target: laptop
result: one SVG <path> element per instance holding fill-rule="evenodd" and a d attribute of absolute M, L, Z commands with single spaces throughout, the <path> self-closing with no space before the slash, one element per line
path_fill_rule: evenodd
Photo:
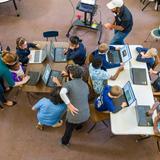
<path fill-rule="evenodd" d="M 39 81 L 40 79 L 41 73 L 36 71 L 28 71 L 28 73 L 27 73 L 30 77 L 29 82 L 28 80 L 27 85 L 35 86 Z"/>
<path fill-rule="evenodd" d="M 114 99 L 113 101 L 115 106 L 119 106 L 123 103 L 121 102 L 126 102 L 128 107 L 129 106 L 134 102 L 137 100 L 136 99 L 135 95 L 133 91 L 133 89 L 129 80 L 124 86 L 122 89 L 123 91 L 123 95 L 118 98 Z"/>
<path fill-rule="evenodd" d="M 147 85 L 148 84 L 147 81 L 146 69 L 144 68 L 133 68 L 131 62 L 129 64 L 130 76 L 133 83 L 133 84 L 138 85 Z"/>
<path fill-rule="evenodd" d="M 67 62 L 67 57 L 64 53 L 64 48 L 60 47 L 55 47 L 53 41 L 51 41 L 50 44 L 50 52 L 49 52 L 51 59 L 55 62 L 60 62 L 62 63 L 65 62 L 63 63 Z"/>
<path fill-rule="evenodd" d="M 150 106 L 148 105 L 137 105 L 137 102 L 135 108 L 136 113 L 136 117 L 138 125 L 139 126 L 153 126 L 153 121 L 152 116 L 148 116 L 147 113 L 150 109 Z"/>
<path fill-rule="evenodd" d="M 39 50 L 31 50 L 30 55 L 31 53 L 31 58 L 29 59 L 29 63 L 41 63 L 46 59 L 47 55 L 47 45 L 45 45 L 45 47 L 43 49 Z"/>
<path fill-rule="evenodd" d="M 53 77 L 57 77 L 61 82 L 63 78 L 61 75 L 61 71 L 53 70 L 52 70 L 50 65 L 48 63 L 45 68 L 44 72 L 42 76 L 42 79 L 45 85 L 49 87 L 53 87 L 52 88 L 56 86 L 57 86 L 52 80 Z"/>
<path fill-rule="evenodd" d="M 84 11 L 82 12 L 92 13 L 95 8 L 96 4 L 96 0 L 80 0 L 80 2 L 78 8 L 79 10 Z"/>
<path fill-rule="evenodd" d="M 124 45 L 121 49 L 120 47 L 120 50 L 109 50 L 107 54 L 106 53 L 108 62 L 115 63 L 123 63 L 121 62 L 126 63 L 127 62 L 132 58 L 129 46 L 128 45 Z"/>

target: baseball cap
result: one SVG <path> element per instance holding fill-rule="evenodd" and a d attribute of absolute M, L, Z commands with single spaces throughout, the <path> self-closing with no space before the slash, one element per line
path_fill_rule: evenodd
<path fill-rule="evenodd" d="M 109 2 L 109 4 L 108 2 L 106 6 L 110 9 L 113 9 L 117 7 L 122 7 L 124 3 L 123 0 L 113 0 Z"/>

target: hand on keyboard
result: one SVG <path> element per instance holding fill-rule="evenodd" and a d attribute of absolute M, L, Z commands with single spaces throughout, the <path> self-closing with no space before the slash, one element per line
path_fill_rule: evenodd
<path fill-rule="evenodd" d="M 27 75 L 23 78 L 22 82 L 23 80 L 24 84 L 27 83 L 30 78 L 31 77 Z"/>
<path fill-rule="evenodd" d="M 57 86 L 61 86 L 61 84 L 57 77 L 54 77 L 53 75 L 52 80 L 55 84 L 56 83 Z"/>

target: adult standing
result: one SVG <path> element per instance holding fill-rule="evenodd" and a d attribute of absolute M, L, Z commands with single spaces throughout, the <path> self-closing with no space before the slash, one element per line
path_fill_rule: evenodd
<path fill-rule="evenodd" d="M 110 45 L 124 45 L 124 40 L 129 33 L 131 32 L 133 24 L 132 14 L 131 13 L 128 9 L 124 4 L 123 0 L 113 0 L 108 3 L 107 2 L 107 7 L 114 13 L 115 19 L 113 23 L 107 23 L 103 26 L 107 29 L 113 30 L 114 28 L 114 36 L 110 42 Z"/>

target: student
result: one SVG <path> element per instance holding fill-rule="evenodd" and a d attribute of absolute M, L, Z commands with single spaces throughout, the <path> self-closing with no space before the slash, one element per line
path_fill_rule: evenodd
<path fill-rule="evenodd" d="M 62 116 L 66 110 L 66 106 L 62 100 L 59 94 L 61 89 L 60 85 L 59 87 L 58 85 L 53 91 L 50 97 L 50 99 L 46 98 L 43 98 L 36 103 L 32 108 L 32 110 L 37 110 L 37 115 L 38 123 L 35 127 L 42 130 L 44 125 L 47 126 L 58 127 L 62 126 L 63 122 L 63 120 L 61 120 Z"/>
<path fill-rule="evenodd" d="M 23 82 L 24 80 L 24 79 L 28 79 L 29 80 L 30 77 L 27 75 L 25 75 L 23 66 L 21 64 L 18 60 L 18 56 L 16 54 L 15 57 L 13 60 L 14 63 L 15 61 L 15 64 L 10 66 L 9 66 L 11 74 L 12 74 L 12 79 L 13 77 L 14 82 Z M 25 80 L 25 82 L 24 83 L 28 82 Z"/>
<path fill-rule="evenodd" d="M 105 83 L 104 82 L 109 79 L 112 80 L 116 80 L 116 79 L 120 73 L 124 68 L 123 66 L 119 67 L 114 75 L 110 75 L 108 72 L 101 69 L 102 64 L 102 60 L 100 56 L 93 58 L 93 60 L 91 64 L 89 66 L 89 72 L 92 82 L 94 90 L 97 94 L 100 94 L 102 91 L 105 85 Z"/>
<path fill-rule="evenodd" d="M 153 128 L 154 132 L 156 135 L 160 135 L 160 106 L 160 102 L 155 102 L 157 103 L 153 104 L 152 108 L 148 111 L 147 115 L 149 116 L 153 114 L 156 109 L 157 111 L 157 116 L 155 117 L 154 122 Z M 158 111 L 157 109 L 159 107 Z"/>
<path fill-rule="evenodd" d="M 109 49 L 106 43 L 101 43 L 98 48 L 98 49 L 91 53 L 91 57 L 89 61 L 92 62 L 92 59 L 98 57 L 96 56 L 100 56 L 102 59 L 102 63 L 103 61 L 101 69 L 102 68 L 104 70 L 112 68 L 118 67 L 122 64 L 118 63 L 117 64 L 108 62 L 107 57 L 106 55 L 108 50 L 111 49 L 115 49 L 115 47 L 110 47 Z"/>
<path fill-rule="evenodd" d="M 76 64 L 77 64 L 81 66 L 85 63 L 86 57 L 86 50 L 83 44 L 79 38 L 80 37 L 75 36 L 71 36 L 70 38 L 70 42 L 69 47 L 65 53 L 67 56 L 67 61 L 73 60 L 72 61 Z"/>
<path fill-rule="evenodd" d="M 106 23 L 104 26 L 105 28 L 110 30 L 114 30 L 114 36 L 110 42 L 110 45 L 124 45 L 124 40 L 128 35 L 131 32 L 133 24 L 133 20 L 131 12 L 129 10 L 124 4 L 123 0 L 111 0 L 108 4 L 107 2 L 107 7 L 112 11 L 115 17 L 114 22 L 112 23 Z"/>
<path fill-rule="evenodd" d="M 15 86 L 18 86 L 22 84 L 22 82 L 14 82 L 14 80 L 13 80 L 11 72 L 9 70 L 9 66 L 11 66 L 15 64 L 15 60 L 16 54 L 11 52 L 5 51 L 3 51 L 1 56 L 0 59 L 0 90 L 2 97 L 0 100 L 2 103 L 3 104 L 8 105 L 6 106 L 11 106 L 15 105 L 15 102 L 14 101 L 6 100 L 4 93 L 5 88 L 6 88 L 4 84 L 4 82 L 5 80 L 9 88 L 11 88 Z M 28 78 L 24 78 L 24 84 L 27 80 L 28 82 Z"/>
<path fill-rule="evenodd" d="M 63 101 L 64 101 L 68 108 L 66 118 L 66 125 L 65 132 L 61 140 L 61 144 L 66 145 L 68 145 L 74 129 L 79 129 L 82 127 L 82 123 L 86 122 L 88 119 L 90 115 L 89 108 L 88 100 L 89 90 L 87 85 L 82 79 L 82 70 L 80 66 L 76 65 L 73 65 L 68 67 L 69 75 L 71 79 L 71 80 L 65 83 L 62 88 L 60 92 L 60 95 Z"/>
<path fill-rule="evenodd" d="M 95 107 L 97 111 L 102 112 L 108 111 L 114 113 L 118 112 L 118 111 L 127 106 L 126 102 L 124 102 L 120 105 L 122 106 L 115 106 L 113 102 L 113 99 L 118 98 L 123 94 L 122 88 L 118 86 L 112 86 L 112 87 L 108 85 L 103 89 L 103 90 L 100 96 L 96 99 L 95 103 Z"/>
<path fill-rule="evenodd" d="M 20 38 L 17 38 L 16 43 L 16 52 L 19 57 L 19 61 L 23 64 L 21 65 L 26 65 L 29 61 L 30 57 L 31 58 L 30 52 L 29 48 L 30 50 L 30 48 L 39 49 L 39 45 L 37 44 L 31 43 L 27 43 L 26 39 L 22 37 L 18 37 Z"/>
<path fill-rule="evenodd" d="M 145 62 L 147 65 L 148 70 L 153 69 L 155 67 L 155 63 L 158 58 L 158 52 L 156 48 L 151 48 L 151 49 L 139 47 L 137 47 L 136 50 L 139 54 L 138 55 L 136 59 L 137 61 L 141 62 Z"/>

